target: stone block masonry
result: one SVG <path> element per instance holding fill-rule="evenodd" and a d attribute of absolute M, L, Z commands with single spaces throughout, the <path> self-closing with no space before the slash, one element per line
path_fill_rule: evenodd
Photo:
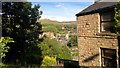
<path fill-rule="evenodd" d="M 116 60 L 118 65 L 118 57 L 119 59 L 118 52 L 118 40 L 116 35 L 111 33 L 104 33 L 100 32 L 100 17 L 99 13 L 94 13 L 96 14 L 91 14 L 82 16 L 78 16 L 77 18 L 78 26 L 77 24 L 78 34 L 78 40 L 79 56 L 79 65 L 82 66 L 101 66 L 101 50 L 99 49 L 104 48 L 115 49 L 116 51 Z"/>

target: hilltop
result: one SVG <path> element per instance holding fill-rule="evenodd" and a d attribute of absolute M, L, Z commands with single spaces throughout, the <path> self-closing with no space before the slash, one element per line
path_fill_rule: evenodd
<path fill-rule="evenodd" d="M 49 32 L 60 33 L 61 35 L 61 33 L 65 34 L 69 32 L 68 31 L 72 33 L 76 32 L 76 27 L 77 29 L 76 24 L 76 22 L 74 21 L 69 21 L 61 22 L 53 20 L 47 19 L 42 19 L 38 21 L 42 24 L 42 28 L 44 32 Z"/>
<path fill-rule="evenodd" d="M 76 24 L 76 21 L 66 21 L 60 22 L 55 20 L 45 19 L 40 19 L 39 21 L 43 24 L 62 24 L 60 23 L 65 24 Z"/>

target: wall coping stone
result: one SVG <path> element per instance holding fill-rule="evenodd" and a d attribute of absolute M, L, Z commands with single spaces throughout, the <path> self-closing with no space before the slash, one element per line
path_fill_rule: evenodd
<path fill-rule="evenodd" d="M 84 36 L 77 36 L 80 37 L 93 38 L 102 38 L 113 39 L 117 39 L 119 37 L 117 36 L 98 36 L 100 35 L 92 36 L 86 36 L 82 35 Z"/>
<path fill-rule="evenodd" d="M 98 33 L 95 35 L 100 36 L 113 36 L 113 37 L 118 35 L 114 33 Z"/>

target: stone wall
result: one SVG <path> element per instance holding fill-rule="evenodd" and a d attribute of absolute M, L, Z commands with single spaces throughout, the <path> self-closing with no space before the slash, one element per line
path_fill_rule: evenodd
<path fill-rule="evenodd" d="M 99 14 L 91 14 L 89 15 L 80 16 L 76 19 L 79 19 L 77 20 L 78 24 L 77 23 L 78 32 L 79 36 L 95 36 L 96 34 L 96 33 L 100 32 L 99 26 L 100 28 L 100 22 L 99 24 L 100 19 Z"/>
<path fill-rule="evenodd" d="M 80 66 L 101 66 L 101 53 L 100 48 L 105 48 L 116 49 L 117 53 L 118 51 L 118 43 L 117 36 L 114 34 L 110 34 L 112 33 L 105 34 L 100 32 L 100 17 L 98 13 L 94 14 L 87 15 L 81 16 L 80 16 L 77 18 L 78 22 L 78 27 L 77 25 L 78 33 L 78 40 L 79 56 L 79 62 Z M 117 55 L 117 64 L 118 62 L 118 53 Z"/>

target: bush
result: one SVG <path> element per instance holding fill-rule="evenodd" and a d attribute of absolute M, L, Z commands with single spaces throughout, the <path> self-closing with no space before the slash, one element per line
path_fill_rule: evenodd
<path fill-rule="evenodd" d="M 53 57 L 45 56 L 43 59 L 41 67 L 42 66 L 52 66 L 56 64 L 57 63 L 55 58 Z"/>
<path fill-rule="evenodd" d="M 76 46 L 77 46 L 77 35 L 71 35 L 69 41 L 67 42 L 67 46 L 71 47 Z"/>

